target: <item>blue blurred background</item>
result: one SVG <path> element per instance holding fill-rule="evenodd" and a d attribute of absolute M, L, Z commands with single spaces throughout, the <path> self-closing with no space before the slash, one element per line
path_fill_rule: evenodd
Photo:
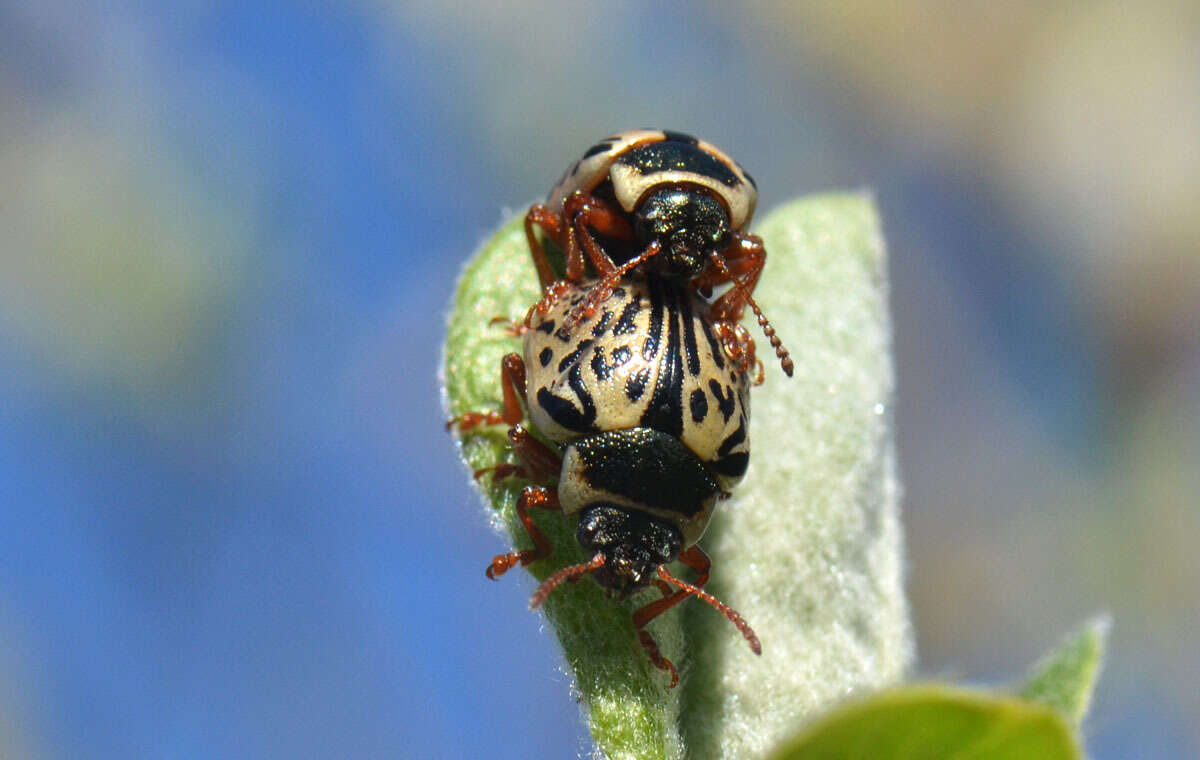
<path fill-rule="evenodd" d="M 553 4 L 468 2 L 78 4 L 44 0 L 0 5 L 0 747 L 3 757 L 571 757 L 589 746 L 551 640 L 525 608 L 530 582 L 487 583 L 481 568 L 505 543 L 489 529 L 442 429 L 435 377 L 446 306 L 459 265 L 506 213 L 541 195 L 583 148 L 615 129 L 654 124 L 696 133 L 730 151 L 758 177 L 765 210 L 797 194 L 832 189 L 874 188 L 890 242 L 899 383 L 898 419 L 912 598 L 922 674 L 993 683 L 1014 677 L 1078 620 L 1105 608 L 1115 619 L 1110 659 L 1085 733 L 1096 759 L 1200 757 L 1200 181 L 1200 15 L 1194 2 L 842 3 Z"/>

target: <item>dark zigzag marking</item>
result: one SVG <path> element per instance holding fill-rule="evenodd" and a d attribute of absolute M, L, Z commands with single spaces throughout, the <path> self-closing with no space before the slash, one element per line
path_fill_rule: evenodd
<path fill-rule="evenodd" d="M 614 351 L 614 362 L 610 364 L 605 360 L 604 353 L 604 347 L 601 345 L 595 348 L 590 364 L 593 374 L 598 382 L 605 382 L 609 380 L 612 374 L 612 370 L 617 366 L 616 357 Z"/>
<path fill-rule="evenodd" d="M 582 379 L 581 372 L 581 365 L 575 363 L 568 375 L 569 386 L 578 398 L 583 409 L 582 414 L 569 400 L 556 396 L 544 387 L 539 389 L 537 395 L 537 403 L 557 424 L 566 429 L 578 432 L 593 432 L 596 415 L 596 410 L 593 400 Z"/>
<path fill-rule="evenodd" d="M 722 386 L 717 380 L 714 379 L 709 381 L 709 387 L 715 398 L 725 421 L 728 422 L 735 408 L 734 397 L 731 390 L 727 397 L 723 395 Z"/>
<path fill-rule="evenodd" d="M 748 466 L 749 452 L 730 453 L 737 447 L 746 441 L 746 419 L 741 417 L 738 427 L 720 446 L 717 453 L 717 460 L 711 464 L 712 469 L 719 474 L 725 475 L 729 477 L 740 477 L 744 475 Z"/>
<path fill-rule="evenodd" d="M 746 439 L 746 431 L 745 420 L 741 418 L 738 428 L 723 441 L 717 452 L 718 458 L 723 458 L 729 456 L 733 449 L 744 442 Z"/>
<path fill-rule="evenodd" d="M 573 351 L 569 353 L 560 360 L 557 368 L 560 373 L 565 371 L 579 359 L 580 355 L 588 349 L 595 341 L 589 338 L 581 341 Z"/>

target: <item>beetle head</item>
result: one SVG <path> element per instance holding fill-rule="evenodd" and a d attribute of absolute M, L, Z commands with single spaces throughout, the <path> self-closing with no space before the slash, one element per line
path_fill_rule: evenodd
<path fill-rule="evenodd" d="M 585 508 L 581 513 L 576 535 L 578 541 L 587 553 L 602 555 L 605 562 L 592 574 L 597 583 L 623 597 L 646 587 L 655 576 L 656 569 L 661 565 L 674 560 L 682 550 L 682 537 L 677 529 L 665 522 L 641 513 L 606 504 L 597 504 Z"/>
<path fill-rule="evenodd" d="M 698 275 L 708 264 L 710 252 L 724 250 L 730 243 L 729 217 L 725 207 L 707 190 L 689 185 L 671 185 L 655 191 L 645 197 L 633 213 L 635 233 L 640 243 L 659 242 L 664 250 L 647 263 L 653 270 L 666 276 L 687 279 Z"/>

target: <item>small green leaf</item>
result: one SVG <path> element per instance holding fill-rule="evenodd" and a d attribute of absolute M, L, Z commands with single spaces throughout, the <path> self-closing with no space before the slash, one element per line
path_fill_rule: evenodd
<path fill-rule="evenodd" d="M 912 655 L 911 630 L 902 588 L 902 560 L 891 414 L 892 380 L 885 255 L 878 217 L 868 196 L 838 193 L 794 201 L 766 216 L 756 230 L 765 240 L 769 259 L 755 297 L 796 360 L 795 378 L 785 378 L 760 332 L 750 323 L 768 377 L 751 393 L 751 465 L 744 483 L 720 507 L 700 544 L 714 560 L 709 590 L 743 614 L 762 640 L 763 656 L 754 656 L 734 627 L 709 606 L 694 601 L 657 618 L 650 627 L 664 654 L 680 666 L 681 684 L 673 691 L 640 648 L 631 621 L 631 611 L 658 595 L 655 591 L 623 602 L 608 599 L 593 582 L 566 584 L 543 605 L 574 675 L 585 714 L 600 753 L 610 758 L 762 759 L 798 724 L 853 692 L 883 687 L 899 681 Z M 442 375 L 449 414 L 500 408 L 500 357 L 521 350 L 520 341 L 489 323 L 494 316 L 521 319 L 540 294 L 519 217 L 500 229 L 464 268 L 450 313 Z M 553 513 L 534 514 L 555 549 L 551 557 L 525 568 L 538 580 L 583 558 L 568 521 Z M 480 484 L 492 517 L 521 549 L 531 545 L 512 508 L 522 483 L 511 480 L 498 484 L 485 477 Z M 461 453 L 473 471 L 510 457 L 502 425 L 461 436 Z M 520 582 L 525 572 L 514 569 L 501 582 Z M 489 557 L 479 557 L 481 579 Z"/>
<path fill-rule="evenodd" d="M 1072 760 L 1081 756 L 1073 731 L 1058 711 L 1045 706 L 982 692 L 930 685 L 891 690 L 842 707 L 813 724 L 771 756 L 773 760 L 969 760 Z"/>
<path fill-rule="evenodd" d="M 1081 722 L 1086 712 L 1100 669 L 1111 621 L 1105 616 L 1088 622 L 1035 665 L 1019 694 L 1026 699 L 1048 705 L 1059 710 L 1076 724 Z"/>

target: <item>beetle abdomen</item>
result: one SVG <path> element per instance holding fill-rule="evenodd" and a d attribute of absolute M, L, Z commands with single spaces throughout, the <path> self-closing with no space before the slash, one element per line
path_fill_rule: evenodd
<path fill-rule="evenodd" d="M 533 424 L 553 441 L 567 442 L 598 431 L 647 428 L 678 438 L 700 461 L 711 465 L 723 488 L 730 491 L 744 473 L 750 449 L 745 426 L 749 413 L 748 378 L 729 361 L 709 321 L 702 316 L 707 305 L 667 280 L 649 276 L 623 282 L 591 317 L 585 317 L 567 332 L 559 327 L 583 295 L 562 299 L 542 318 L 535 313 L 525 343 L 528 406 Z"/>

